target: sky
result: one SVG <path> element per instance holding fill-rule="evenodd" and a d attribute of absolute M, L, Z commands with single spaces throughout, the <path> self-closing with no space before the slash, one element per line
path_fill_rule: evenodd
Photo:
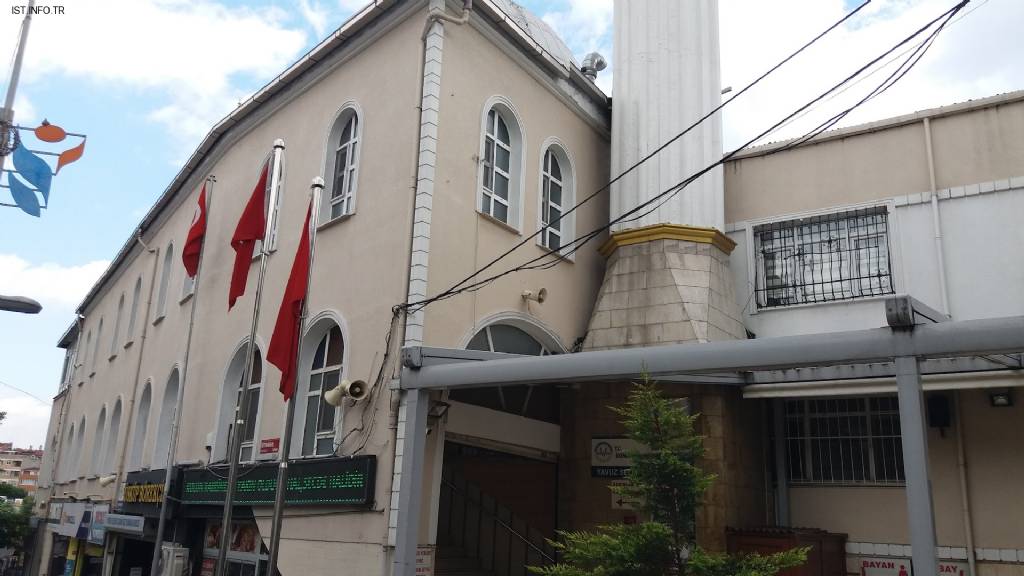
<path fill-rule="evenodd" d="M 0 440 L 26 446 L 43 444 L 49 413 L 48 403 L 56 392 L 64 353 L 55 344 L 73 320 L 76 306 L 212 125 L 343 22 L 364 0 L 74 0 L 40 0 L 41 5 L 63 4 L 65 13 L 34 17 L 15 109 L 17 123 L 34 127 L 45 118 L 71 132 L 87 134 L 86 155 L 55 177 L 49 207 L 38 220 L 12 208 L 0 207 L 0 294 L 30 296 L 43 303 L 43 313 L 32 316 L 0 312 L 0 410 L 9 412 L 0 429 Z M 1019 0 L 973 0 L 943 33 L 922 60 L 899 84 L 850 115 L 840 127 L 1024 88 L 1024 37 L 1017 28 L 1024 19 L 1024 3 Z M 874 0 L 853 19 L 724 109 L 725 150 L 737 147 L 953 5 L 954 0 Z M 860 3 L 853 0 L 720 0 L 722 84 L 736 91 Z M 540 15 L 563 37 L 579 61 L 593 50 L 612 60 L 612 0 L 526 0 L 521 3 Z M 767 138 L 773 140 L 799 135 L 869 91 L 893 69 L 894 63 Z M 21 17 L 10 13 L 22 0 L 0 0 L 0 72 L 4 87 Z M 614 69 L 602 71 L 598 84 L 611 94 Z M 0 202 L 10 202 L 7 190 L 0 187 Z"/>

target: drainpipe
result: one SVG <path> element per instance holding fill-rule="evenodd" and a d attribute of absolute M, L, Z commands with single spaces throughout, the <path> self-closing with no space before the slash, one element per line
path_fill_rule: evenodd
<path fill-rule="evenodd" d="M 145 312 L 143 319 L 138 352 L 138 359 L 135 373 L 133 390 L 129 401 L 128 414 L 125 430 L 126 431 L 116 474 L 112 501 L 116 504 L 124 478 L 126 466 L 126 458 L 129 437 L 132 432 L 132 425 L 135 414 L 135 407 L 146 339 L 150 318 L 152 299 L 159 259 L 157 255 L 157 250 L 148 246 L 143 240 L 141 227 L 136 232 L 136 239 L 140 246 L 148 253 L 153 255 L 153 264 L 147 297 Z"/>
<path fill-rule="evenodd" d="M 960 484 L 962 513 L 966 543 L 967 558 L 969 571 L 968 576 L 976 576 L 976 563 L 972 523 L 970 509 L 968 491 L 967 465 L 965 456 L 964 431 L 965 426 L 960 391 L 955 391 L 954 396 L 955 413 L 958 419 L 956 423 L 957 460 Z"/>
<path fill-rule="evenodd" d="M 928 166 L 935 249 L 937 261 L 938 275 L 942 311 L 947 317 L 951 316 L 947 290 L 947 278 L 945 270 L 945 261 L 942 243 L 942 236 L 940 216 L 937 194 L 936 175 L 930 123 L 930 119 L 926 117 L 923 121 Z"/>

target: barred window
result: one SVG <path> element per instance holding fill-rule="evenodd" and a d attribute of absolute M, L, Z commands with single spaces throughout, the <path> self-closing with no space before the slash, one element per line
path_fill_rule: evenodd
<path fill-rule="evenodd" d="M 756 296 L 759 309 L 799 304 L 844 300 L 893 293 L 888 240 L 887 207 L 882 206 L 779 222 L 757 226 L 754 231 L 757 268 Z"/>
<path fill-rule="evenodd" d="M 864 398 L 842 398 L 787 400 L 785 404 L 785 423 L 788 476 L 792 483 L 831 484 L 885 484 L 900 485 L 905 483 L 898 402 L 895 396 Z"/>

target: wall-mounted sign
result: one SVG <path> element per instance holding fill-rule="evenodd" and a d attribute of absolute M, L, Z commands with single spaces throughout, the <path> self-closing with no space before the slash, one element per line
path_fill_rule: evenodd
<path fill-rule="evenodd" d="M 262 439 L 260 443 L 260 454 L 277 454 L 280 450 L 280 437 L 276 438 L 272 438 Z"/>
<path fill-rule="evenodd" d="M 164 486 L 166 470 L 164 469 L 150 471 L 132 472 L 127 475 L 122 491 L 121 501 L 118 512 L 148 516 L 158 516 L 160 508 L 164 500 Z M 172 475 L 169 503 L 173 504 L 179 482 L 178 478 L 179 472 L 175 471 Z"/>
<path fill-rule="evenodd" d="M 627 497 L 617 493 L 615 491 L 609 490 L 611 494 L 611 509 L 616 510 L 636 510 L 639 506 L 639 502 L 631 500 Z M 615 486 L 625 486 L 628 482 L 624 480 L 612 480 L 610 487 Z"/>
<path fill-rule="evenodd" d="M 289 466 L 289 476 L 285 494 L 286 505 L 334 505 L 363 506 L 372 504 L 373 498 L 376 463 L 376 456 L 369 455 L 351 458 L 333 458 L 291 462 Z M 276 462 L 241 466 L 235 489 L 235 505 L 272 505 L 275 497 L 278 466 Z M 227 467 L 187 469 L 184 473 L 181 499 L 184 504 L 199 505 L 223 505 L 227 486 Z"/>
<path fill-rule="evenodd" d="M 417 547 L 415 567 L 415 576 L 434 576 L 435 552 L 435 546 L 429 545 L 422 545 Z"/>
<path fill-rule="evenodd" d="M 106 522 L 109 512 L 109 504 L 94 504 L 92 507 L 92 520 L 88 535 L 88 542 L 95 544 L 102 545 L 105 540 Z"/>
<path fill-rule="evenodd" d="M 105 522 L 106 530 L 139 535 L 144 533 L 145 518 L 141 516 L 119 514 L 107 513 Z"/>
<path fill-rule="evenodd" d="M 910 558 L 862 557 L 858 559 L 861 576 L 913 576 L 912 564 Z M 938 561 L 938 571 L 939 575 L 966 576 L 968 572 L 968 563 L 959 561 Z"/>
<path fill-rule="evenodd" d="M 592 477 L 599 478 L 624 478 L 627 470 L 631 467 L 632 462 L 627 453 L 641 451 L 644 447 L 636 441 L 620 436 L 593 436 L 591 442 L 591 467 Z"/>
<path fill-rule="evenodd" d="M 88 521 L 92 518 L 90 513 L 86 519 L 87 508 L 88 504 L 83 502 L 64 502 L 62 508 L 60 522 L 55 531 L 57 533 L 61 535 L 73 538 L 77 537 L 80 527 L 84 526 L 87 531 L 88 527 Z"/>

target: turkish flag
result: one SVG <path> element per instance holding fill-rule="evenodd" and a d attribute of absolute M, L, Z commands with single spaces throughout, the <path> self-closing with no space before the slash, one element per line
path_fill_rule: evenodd
<path fill-rule="evenodd" d="M 206 213 L 207 206 L 206 199 L 206 186 L 204 184 L 199 197 L 197 209 L 182 252 L 182 260 L 189 277 L 195 277 L 198 271 L 199 262 L 206 231 L 206 222 L 207 218 Z"/>
<path fill-rule="evenodd" d="M 231 245 L 236 253 L 229 289 L 229 311 L 236 301 L 245 291 L 248 273 L 251 263 L 256 241 L 264 239 L 266 225 L 267 183 L 271 162 L 269 158 L 264 165 L 258 182 L 251 195 L 243 211 L 231 240 Z"/>
<path fill-rule="evenodd" d="M 310 267 L 310 235 L 309 231 L 312 208 L 312 200 L 305 219 L 300 240 L 286 286 L 267 354 L 267 360 L 279 368 L 282 373 L 279 389 L 286 401 L 290 400 L 294 392 L 301 316 L 308 288 L 308 279 Z"/>

